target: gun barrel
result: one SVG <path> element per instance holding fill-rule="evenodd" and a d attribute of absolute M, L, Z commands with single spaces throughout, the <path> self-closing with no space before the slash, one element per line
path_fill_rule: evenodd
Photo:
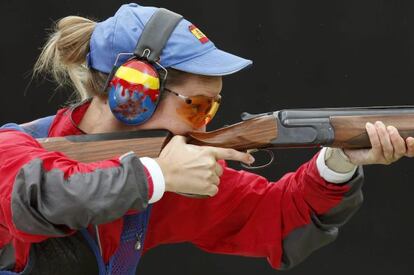
<path fill-rule="evenodd" d="M 374 115 L 378 116 L 397 115 L 403 115 L 414 114 L 414 106 L 385 106 L 383 107 L 360 107 L 338 108 L 323 108 L 301 109 L 288 109 L 279 111 L 279 117 L 281 121 L 285 122 L 290 121 L 290 123 L 296 122 L 300 123 L 300 119 L 317 118 L 323 118 L 337 116 L 367 116 Z"/>
<path fill-rule="evenodd" d="M 396 127 L 404 138 L 414 135 L 414 106 L 395 106 L 397 107 L 337 108 L 313 109 L 295 109 L 278 111 L 274 113 L 278 121 L 278 137 L 271 142 L 276 147 L 311 147 L 326 146 L 346 148 L 368 148 L 371 146 L 365 128 L 367 122 L 375 123 L 377 121 L 381 121 L 387 125 L 392 125 Z"/>

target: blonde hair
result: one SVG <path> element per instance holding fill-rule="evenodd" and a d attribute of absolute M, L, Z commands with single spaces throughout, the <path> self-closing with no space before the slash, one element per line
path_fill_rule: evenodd
<path fill-rule="evenodd" d="M 68 85 L 74 89 L 75 93 L 75 100 L 68 103 L 76 103 L 99 94 L 106 88 L 105 85 L 108 75 L 93 69 L 87 67 L 86 60 L 89 49 L 89 45 L 92 34 L 97 23 L 94 21 L 83 17 L 75 16 L 69 16 L 61 19 L 55 23 L 38 59 L 35 64 L 33 76 L 37 76 L 41 74 L 47 75 L 52 77 L 59 87 Z M 167 84 L 178 84 L 182 80 L 185 73 L 170 68 L 167 79 Z"/>
<path fill-rule="evenodd" d="M 74 89 L 77 100 L 84 100 L 98 94 L 103 90 L 107 75 L 87 67 L 86 62 L 87 53 L 89 52 L 89 43 L 96 24 L 93 20 L 77 16 L 69 16 L 61 19 L 55 23 L 48 39 L 42 50 L 42 51 L 34 67 L 34 76 L 42 74 L 51 76 L 56 83 L 60 86 L 68 85 Z"/>

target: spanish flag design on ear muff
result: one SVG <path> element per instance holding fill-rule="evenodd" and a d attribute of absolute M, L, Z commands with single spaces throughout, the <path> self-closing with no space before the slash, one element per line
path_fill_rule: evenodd
<path fill-rule="evenodd" d="M 173 31 L 182 18 L 182 16 L 163 8 L 159 8 L 148 21 L 144 28 L 133 53 L 119 53 L 117 57 L 113 68 L 108 77 L 104 93 L 108 92 L 108 100 L 110 109 L 116 118 L 127 125 L 138 125 L 143 123 L 150 119 L 157 107 L 167 74 L 167 70 L 159 63 L 161 53 Z M 133 56 L 118 67 L 118 59 L 125 55 Z M 161 80 L 156 67 L 165 71 Z"/>
<path fill-rule="evenodd" d="M 152 65 L 145 61 L 136 59 L 134 58 L 121 65 L 116 71 L 112 79 L 109 84 L 109 89 L 108 100 L 110 108 L 115 117 L 122 122 L 128 125 L 138 125 L 144 123 L 152 116 L 156 109 L 160 96 L 160 81 L 157 70 Z"/>

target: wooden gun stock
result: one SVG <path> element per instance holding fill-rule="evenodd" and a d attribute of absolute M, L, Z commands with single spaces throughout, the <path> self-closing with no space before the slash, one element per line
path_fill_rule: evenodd
<path fill-rule="evenodd" d="M 285 110 L 256 115 L 247 114 L 241 122 L 209 132 L 192 132 L 188 134 L 188 142 L 195 145 L 231 148 L 243 151 L 250 149 L 271 148 L 319 147 L 324 146 L 346 148 L 370 148 L 370 143 L 365 128 L 367 122 L 381 121 L 388 125 L 396 126 L 403 138 L 414 136 L 414 107 L 406 107 L 339 108 L 321 109 L 307 109 Z M 141 131 L 98 134 L 39 139 L 42 146 L 48 150 L 61 152 L 69 157 L 82 162 L 92 162 L 111 158 L 132 151 L 140 156 L 157 157 L 171 137 L 170 132 L 163 130 L 145 130 Z"/>
<path fill-rule="evenodd" d="M 91 162 L 104 160 L 112 158 L 116 156 L 120 156 L 128 152 L 133 151 L 140 156 L 146 156 L 154 158 L 158 156 L 162 149 L 168 141 L 170 137 L 170 132 L 163 130 L 145 130 L 141 131 L 98 134 L 73 136 L 38 139 L 39 143 L 48 151 L 58 151 L 63 153 L 70 158 L 83 162 Z"/>

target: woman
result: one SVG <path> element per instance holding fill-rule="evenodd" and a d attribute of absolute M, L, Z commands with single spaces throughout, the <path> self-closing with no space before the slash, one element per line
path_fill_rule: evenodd
<path fill-rule="evenodd" d="M 180 20 L 163 48 L 159 66 L 168 69 L 165 87 L 156 111 L 144 124 L 127 126 L 116 118 L 108 103 L 106 82 L 119 53 L 133 52 L 145 26 L 157 9 L 131 4 L 123 5 L 113 17 L 99 23 L 80 17 L 66 17 L 58 22 L 35 67 L 35 73 L 51 73 L 59 84 L 71 83 L 81 100 L 79 104 L 59 110 L 56 115 L 23 125 L 7 124 L 0 130 L 0 224 L 0 269 L 23 274 L 134 274 L 142 252 L 163 243 L 191 242 L 206 251 L 267 258 L 274 268 L 283 269 L 290 268 L 304 259 L 314 250 L 334 240 L 338 232 L 338 227 L 345 223 L 361 204 L 362 170 L 356 165 L 375 164 L 388 164 L 414 152 L 414 139 L 403 140 L 394 127 L 385 127 L 384 123 L 366 124 L 372 145 L 371 150 L 354 150 L 324 149 L 295 172 L 287 174 L 273 185 L 258 175 L 228 168 L 224 160 L 235 160 L 249 164 L 254 161 L 251 155 L 224 148 L 200 147 L 186 144 L 183 135 L 192 130 L 205 130 L 205 123 L 201 124 L 183 110 L 195 108 L 194 99 L 218 103 L 222 85 L 222 76 L 233 73 L 250 65 L 251 61 L 218 50 L 211 41 L 187 20 Z M 136 156 L 133 152 L 106 161 L 90 163 L 79 163 L 58 152 L 47 152 L 33 138 L 162 128 L 167 129 L 176 134 L 157 159 Z M 191 199 L 178 193 L 209 195 L 209 199 Z"/>

